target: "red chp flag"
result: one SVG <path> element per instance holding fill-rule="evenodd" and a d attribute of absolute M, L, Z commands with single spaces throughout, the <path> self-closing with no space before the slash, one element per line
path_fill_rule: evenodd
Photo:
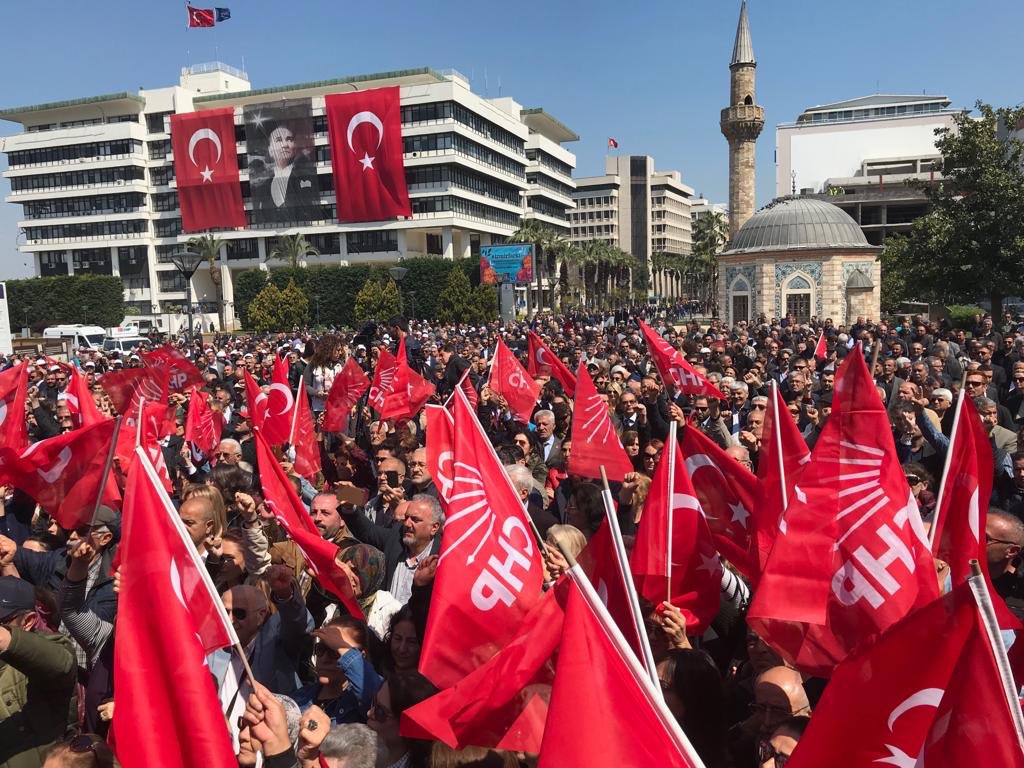
<path fill-rule="evenodd" d="M 577 372 L 577 395 L 575 401 L 572 428 L 572 449 L 569 460 L 568 472 L 573 475 L 601 479 L 600 466 L 604 466 L 609 480 L 622 482 L 626 474 L 635 471 L 611 422 L 607 403 L 601 399 L 582 359 Z"/>
<path fill-rule="evenodd" d="M 972 593 L 973 580 L 899 621 L 878 639 L 850 656 L 836 668 L 808 727 L 786 764 L 787 768 L 873 768 L 877 766 L 952 768 L 979 765 L 1021 768 L 1024 758 L 996 663 Z"/>
<path fill-rule="evenodd" d="M 757 478 L 698 429 L 688 425 L 682 432 L 680 449 L 685 459 L 685 468 L 690 477 L 717 551 L 750 580 L 756 584 L 761 569 L 757 544 L 760 531 L 766 521 L 761 512 L 763 500 L 759 495 Z"/>
<path fill-rule="evenodd" d="M 915 500 L 908 487 L 893 447 L 888 416 L 879 398 L 859 347 L 846 358 L 836 375 L 834 407 L 785 513 L 786 533 L 776 538 L 749 611 L 748 623 L 776 651 L 804 673 L 827 677 L 839 661 L 915 609 L 937 598 L 938 590 L 933 561 Z"/>
<path fill-rule="evenodd" d="M 166 344 L 150 352 L 144 352 L 140 354 L 146 366 L 166 370 L 168 377 L 168 387 L 171 392 L 183 392 L 194 386 L 202 386 L 204 382 L 202 374 L 183 352 L 173 345 Z"/>
<path fill-rule="evenodd" d="M 191 768 L 198 765 L 228 768 L 237 766 L 230 735 L 205 658 L 209 652 L 238 642 L 220 600 L 175 510 L 163 492 L 146 456 L 139 450 L 128 477 L 123 531 L 120 550 L 122 569 L 114 643 L 118 649 L 113 672 L 120 710 L 114 709 L 113 732 L 118 759 L 125 768 Z"/>
<path fill-rule="evenodd" d="M 119 371 L 112 371 L 104 374 L 100 381 L 101 386 L 107 393 L 115 410 L 120 414 L 129 415 L 136 413 L 140 402 L 155 402 L 166 403 L 169 391 L 167 371 L 151 368 L 126 368 Z"/>
<path fill-rule="evenodd" d="M 985 516 L 994 478 L 993 455 L 988 436 L 972 400 L 965 397 L 962 389 L 957 401 L 953 432 L 948 449 L 950 453 L 946 474 L 942 482 L 931 533 L 933 555 L 949 564 L 953 585 L 959 584 L 972 575 L 971 560 L 977 558 L 990 593 L 996 594 L 988 572 L 985 532 Z M 1021 630 L 1021 624 L 1008 609 L 1004 599 L 992 600 L 1002 629 Z"/>
<path fill-rule="evenodd" d="M 262 429 L 266 418 L 268 397 L 257 383 L 248 370 L 243 369 L 246 395 L 246 399 L 250 414 L 250 420 L 253 427 L 257 429 Z"/>
<path fill-rule="evenodd" d="M 27 362 L 23 361 L 18 365 L 0 373 L 0 446 L 16 451 L 26 448 L 29 443 L 25 415 L 27 392 Z"/>
<path fill-rule="evenodd" d="M 401 126 L 399 86 L 325 96 L 325 103 L 337 200 L 338 217 L 340 221 L 378 221 L 412 215 L 405 178 Z"/>
<path fill-rule="evenodd" d="M 267 402 L 265 415 L 263 423 L 263 436 L 272 445 L 284 443 L 290 439 L 295 400 L 288 380 L 288 364 L 286 359 L 277 354 L 274 363 L 270 391 L 267 396 Z"/>
<path fill-rule="evenodd" d="M 197 387 L 192 388 L 185 428 L 184 438 L 189 441 L 201 452 L 206 456 L 212 456 L 214 451 L 220 440 L 224 424 L 221 414 L 214 412 L 209 403 L 209 397 L 206 392 Z"/>
<path fill-rule="evenodd" d="M 347 427 L 349 416 L 353 408 L 369 387 L 370 381 L 361 367 L 354 358 L 350 357 L 340 373 L 335 377 L 327 397 L 324 428 L 328 432 L 344 432 Z"/>
<path fill-rule="evenodd" d="M 172 114 L 170 120 L 174 158 L 175 174 L 182 217 L 182 229 L 186 232 L 243 227 L 247 224 L 242 200 L 235 140 L 234 109 L 230 107 L 197 112 Z"/>
<path fill-rule="evenodd" d="M 512 415 L 521 422 L 529 423 L 541 388 L 528 374 L 503 341 L 499 337 L 491 366 L 489 384 L 490 389 L 504 398 Z"/>
<path fill-rule="evenodd" d="M 544 373 L 543 367 L 546 366 L 552 377 L 560 383 L 566 394 L 570 397 L 575 397 L 576 378 L 566 366 L 544 343 L 536 333 L 528 331 L 528 361 L 527 370 L 531 377 L 535 377 Z"/>
<path fill-rule="evenodd" d="M 763 424 L 763 436 L 758 463 L 758 479 L 760 483 L 760 497 L 759 516 L 763 523 L 758 530 L 759 565 L 763 569 L 776 537 L 786 532 L 784 514 L 790 500 L 794 499 L 797 484 L 805 466 L 810 459 L 810 452 L 793 418 L 789 413 L 776 382 L 772 381 L 770 394 Z"/>
<path fill-rule="evenodd" d="M 215 14 L 214 9 L 195 8 L 187 4 L 188 20 L 188 25 L 190 28 L 203 27 L 215 27 Z"/>
<path fill-rule="evenodd" d="M 542 557 L 524 507 L 461 390 L 454 391 L 453 485 L 444 526 L 440 555 L 422 649 L 420 671 L 438 687 L 449 687 L 482 664 L 513 638 L 526 613 L 540 597 L 543 580 Z"/>
<path fill-rule="evenodd" d="M 257 460 L 264 497 L 268 506 L 290 539 L 294 541 L 319 583 L 325 590 L 338 597 L 347 610 L 356 618 L 366 619 L 352 592 L 351 582 L 335 561 L 338 547 L 321 536 L 284 471 L 270 449 L 269 443 L 261 432 L 257 431 L 255 436 L 257 453 Z"/>
<path fill-rule="evenodd" d="M 725 400 L 725 396 L 707 379 L 690 365 L 679 352 L 645 323 L 639 319 L 639 325 L 653 362 L 665 384 L 670 384 L 682 394 L 707 396 Z"/>
<path fill-rule="evenodd" d="M 297 474 L 312 482 L 317 474 L 321 469 L 320 446 L 308 398 L 301 389 L 296 398 L 293 419 L 292 430 L 289 440 L 295 452 L 294 467 Z"/>
<path fill-rule="evenodd" d="M 437 488 L 442 504 L 447 505 L 451 500 L 453 485 L 453 469 L 454 421 L 451 412 L 445 407 L 427 405 L 426 410 L 426 459 L 429 470 Z"/>
<path fill-rule="evenodd" d="M 400 339 L 397 357 L 397 362 L 390 392 L 386 396 L 381 412 L 381 419 L 395 419 L 412 418 L 420 411 L 435 391 L 434 385 L 428 382 L 409 366 L 406 351 L 405 336 Z"/>
<path fill-rule="evenodd" d="M 395 375 L 398 365 L 398 360 L 386 347 L 380 346 L 373 379 L 369 392 L 369 401 L 373 408 L 380 412 L 384 407 L 386 397 L 391 392 Z"/>
<path fill-rule="evenodd" d="M 702 633 L 718 613 L 722 566 L 695 491 L 682 459 L 672 429 L 653 478 L 639 527 L 630 561 L 637 592 L 657 606 L 667 600 L 680 609 L 686 619 L 687 634 L 696 635 Z M 574 440 L 573 454 L 577 448 Z"/>

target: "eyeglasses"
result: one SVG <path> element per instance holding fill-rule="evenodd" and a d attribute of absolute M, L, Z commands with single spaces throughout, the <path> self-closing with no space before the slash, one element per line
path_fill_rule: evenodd
<path fill-rule="evenodd" d="M 232 617 L 241 621 L 243 621 L 247 618 L 248 612 L 248 608 L 232 607 L 229 611 Z"/>
<path fill-rule="evenodd" d="M 651 453 L 645 452 L 643 456 L 644 461 L 656 461 L 660 453 Z"/>
<path fill-rule="evenodd" d="M 769 742 L 765 741 L 761 741 L 758 745 L 758 762 L 762 764 L 770 760 L 774 762 L 775 768 L 784 768 L 790 756 L 790 755 L 777 751 L 775 747 Z"/>
<path fill-rule="evenodd" d="M 99 739 L 99 737 L 93 734 L 82 734 L 73 738 L 68 744 L 68 748 L 72 753 L 79 754 L 92 753 L 95 758 L 97 768 L 110 768 L 113 764 L 113 755 L 106 743 Z"/>
<path fill-rule="evenodd" d="M 980 387 L 985 386 L 985 380 L 976 380 L 970 381 L 970 380 L 966 382 L 966 386 L 971 387 Z"/>
<path fill-rule="evenodd" d="M 217 458 L 228 458 L 237 455 L 233 452 L 218 451 L 213 455 Z"/>
<path fill-rule="evenodd" d="M 986 546 L 995 543 L 1009 545 L 1015 545 L 1018 543 L 1010 541 L 997 539 L 992 537 L 986 532 L 985 537 L 986 542 Z"/>

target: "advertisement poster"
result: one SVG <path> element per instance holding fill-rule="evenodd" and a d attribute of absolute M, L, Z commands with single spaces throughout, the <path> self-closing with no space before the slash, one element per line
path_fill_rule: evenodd
<path fill-rule="evenodd" d="M 481 270 L 481 282 L 491 284 L 505 283 L 528 284 L 533 280 L 534 246 L 530 244 L 507 244 L 503 245 L 480 246 Z"/>

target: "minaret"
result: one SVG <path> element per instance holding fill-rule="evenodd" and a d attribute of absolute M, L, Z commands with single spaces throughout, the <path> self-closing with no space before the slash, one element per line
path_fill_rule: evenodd
<path fill-rule="evenodd" d="M 731 241 L 744 223 L 753 215 L 755 204 L 755 143 L 764 126 L 764 108 L 755 104 L 755 77 L 756 65 L 747 15 L 746 0 L 743 0 L 736 35 L 730 68 L 731 76 L 731 87 L 730 106 L 721 112 L 720 127 L 729 144 L 729 225 Z"/>

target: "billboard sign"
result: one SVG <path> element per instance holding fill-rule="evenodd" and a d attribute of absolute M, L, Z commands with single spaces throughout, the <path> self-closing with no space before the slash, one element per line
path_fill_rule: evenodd
<path fill-rule="evenodd" d="M 528 284 L 533 282 L 534 244 L 505 244 L 501 245 L 480 246 L 481 283 L 495 284 L 500 283 Z"/>

